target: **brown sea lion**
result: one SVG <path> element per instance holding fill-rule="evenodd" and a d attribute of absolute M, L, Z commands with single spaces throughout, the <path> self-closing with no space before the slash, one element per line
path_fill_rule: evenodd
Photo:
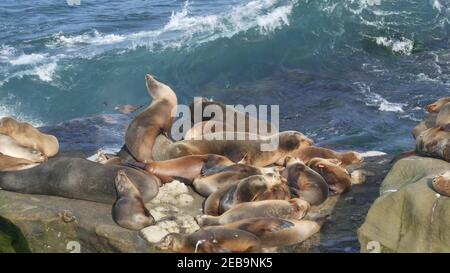
<path fill-rule="evenodd" d="M 211 154 L 206 155 L 193 155 L 162 161 L 155 161 L 148 163 L 131 163 L 129 164 L 141 168 L 146 171 L 159 177 L 163 183 L 168 183 L 177 180 L 186 184 L 192 184 L 193 180 L 211 169 L 219 168 L 220 169 L 235 164 L 227 158 L 223 156 Z"/>
<path fill-rule="evenodd" d="M 224 123 L 225 127 L 222 131 L 244 132 L 268 136 L 278 133 L 278 128 L 270 122 L 266 120 L 261 120 L 251 116 L 245 112 L 236 110 L 234 107 L 219 102 L 206 100 L 207 99 L 202 99 L 193 102 L 190 106 L 191 117 L 192 125 L 195 126 L 196 122 L 213 121 Z M 201 115 L 199 121 L 195 120 L 195 114 Z M 215 114 L 211 116 L 205 113 L 205 109 L 207 113 L 210 111 Z M 229 114 L 227 117 L 227 110 Z M 219 111 L 222 115 L 218 114 Z"/>
<path fill-rule="evenodd" d="M 442 126 L 438 126 L 426 130 L 419 135 L 416 140 L 416 151 L 418 155 L 424 156 L 428 156 L 445 160 L 450 162 L 450 124 Z"/>
<path fill-rule="evenodd" d="M 432 113 L 428 114 L 425 120 L 421 121 L 418 125 L 414 127 L 412 133 L 415 140 L 423 131 L 424 131 L 435 126 L 436 124 L 436 120 L 438 113 Z"/>
<path fill-rule="evenodd" d="M 13 138 L 7 135 L 0 134 L 0 153 L 7 156 L 24 159 L 30 161 L 34 163 L 38 163 L 46 161 L 47 157 L 40 151 L 36 149 L 22 146 Z"/>
<path fill-rule="evenodd" d="M 236 184 L 232 184 L 220 189 L 212 194 L 205 200 L 204 209 L 205 214 L 216 216 L 221 214 L 230 209 L 234 206 L 241 203 L 247 202 L 267 200 L 289 200 L 290 198 L 289 190 L 285 191 L 285 186 L 278 175 L 254 175 L 241 180 Z M 283 191 L 285 195 L 277 194 Z"/>
<path fill-rule="evenodd" d="M 450 97 L 444 97 L 433 103 L 428 105 L 427 106 L 426 108 L 429 113 L 439 113 L 442 107 L 449 102 L 450 102 Z"/>
<path fill-rule="evenodd" d="M 152 76 L 148 74 L 146 76 L 146 83 L 149 95 L 153 98 L 152 103 L 131 122 L 126 132 L 125 139 L 126 146 L 136 160 L 145 163 L 153 161 L 152 150 L 156 139 L 160 133 L 165 133 L 169 132 L 173 122 L 177 104 L 177 97 L 173 90 L 168 86 L 158 81 Z"/>
<path fill-rule="evenodd" d="M 309 167 L 321 175 L 326 181 L 331 192 L 335 194 L 340 194 L 345 192 L 349 190 L 352 185 L 352 181 L 351 176 L 348 171 L 329 159 L 317 158 L 313 158 L 308 162 L 307 166 Z"/>
<path fill-rule="evenodd" d="M 234 164 L 223 169 L 217 172 L 213 171 L 204 176 L 197 177 L 193 182 L 193 187 L 200 195 L 204 196 L 208 196 L 222 187 L 230 185 L 236 184 L 242 179 L 254 175 L 259 175 L 273 173 L 278 171 L 274 168 L 259 168 L 243 164 Z"/>
<path fill-rule="evenodd" d="M 113 220 L 120 226 L 132 230 L 139 230 L 155 223 L 154 218 L 146 208 L 138 190 L 128 177 L 124 170 L 119 170 L 115 181 L 115 185 L 117 192 L 117 201 L 113 204 L 112 213 Z"/>
<path fill-rule="evenodd" d="M 144 105 L 134 106 L 136 105 L 122 105 L 115 107 L 115 111 L 116 110 L 126 115 L 130 114 L 144 107 Z"/>
<path fill-rule="evenodd" d="M 199 154 L 216 154 L 225 156 L 234 162 L 239 162 L 246 154 L 247 164 L 259 167 L 267 166 L 280 161 L 284 161 L 285 157 L 295 152 L 300 148 L 313 145 L 313 141 L 301 133 L 294 131 L 286 131 L 269 137 L 263 136 L 258 136 L 246 133 L 232 133 L 231 138 L 234 140 L 223 138 L 227 132 L 221 132 L 203 136 L 213 140 L 186 140 L 173 143 L 168 149 L 168 153 L 171 158 L 175 158 L 188 155 Z"/>
<path fill-rule="evenodd" d="M 218 132 L 222 132 L 226 130 L 226 125 L 222 122 L 220 121 L 210 120 L 208 121 L 204 121 L 194 124 L 186 133 L 184 137 L 184 140 L 199 140 L 203 139 L 203 135 L 206 134 L 214 133 Z"/>
<path fill-rule="evenodd" d="M 6 155 L 0 154 L 0 172 L 3 171 L 3 172 L 12 171 L 18 171 L 27 169 L 32 168 L 39 165 L 39 163 L 34 163 L 25 159 L 17 158 Z"/>
<path fill-rule="evenodd" d="M 58 153 L 59 149 L 59 144 L 58 139 L 54 136 L 42 133 L 38 130 L 28 123 L 24 122 L 19 122 L 9 117 L 4 118 L 0 119 L 0 134 L 8 135 L 14 139 L 19 145 L 41 151 L 46 157 L 53 157 Z"/>
<path fill-rule="evenodd" d="M 436 118 L 435 126 L 445 126 L 448 124 L 450 124 L 450 103 L 446 103 L 448 104 L 443 105 L 440 110 Z"/>
<path fill-rule="evenodd" d="M 323 177 L 315 171 L 296 158 L 288 157 L 286 161 L 286 169 L 282 172 L 282 176 L 286 178 L 291 191 L 294 195 L 308 202 L 312 205 L 319 205 L 325 201 L 328 197 L 329 193 L 328 185 Z"/>
<path fill-rule="evenodd" d="M 101 152 L 97 154 L 97 158 L 95 162 L 105 165 L 121 165 L 123 162 L 122 158 L 118 157 L 120 156 L 110 155 L 106 154 L 102 152 Z"/>
<path fill-rule="evenodd" d="M 226 228 L 227 227 L 211 227 L 203 228 L 189 235 L 184 235 L 175 233 L 171 233 L 165 236 L 156 246 L 159 249 L 165 251 L 171 251 L 181 253 L 234 253 L 257 252 L 261 252 L 261 241 L 253 234 L 243 230 Z"/>
<path fill-rule="evenodd" d="M 445 196 L 450 197 L 450 171 L 448 171 L 440 175 L 435 177 L 432 182 L 433 187 L 436 192 L 440 194 Z"/>
<path fill-rule="evenodd" d="M 320 147 L 312 146 L 301 148 L 291 155 L 303 161 L 306 165 L 311 159 L 315 158 L 336 159 L 340 161 L 342 167 L 347 167 L 345 166 L 352 165 L 362 163 L 364 159 L 363 159 L 362 155 L 358 153 L 353 151 L 345 152 L 336 152 L 332 150 Z"/>
<path fill-rule="evenodd" d="M 226 212 L 219 216 L 211 216 L 205 215 L 197 216 L 196 219 L 200 226 L 222 225 L 248 218 L 261 217 L 274 217 L 279 218 L 300 220 L 304 217 L 310 208 L 310 204 L 303 200 L 296 198 L 287 201 L 285 200 L 268 200 L 249 202 L 238 204 Z"/>
<path fill-rule="evenodd" d="M 324 222 L 324 218 L 317 221 L 305 220 L 298 220 L 275 218 L 263 218 L 259 217 L 257 218 L 253 218 L 245 219 L 225 225 L 225 227 L 235 229 L 240 229 L 251 233 L 257 236 L 261 241 L 262 247 L 275 247 L 284 246 L 301 243 L 306 240 L 319 231 Z"/>

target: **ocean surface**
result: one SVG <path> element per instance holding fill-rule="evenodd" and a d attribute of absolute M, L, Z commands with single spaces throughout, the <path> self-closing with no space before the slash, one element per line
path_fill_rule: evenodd
<path fill-rule="evenodd" d="M 444 0 L 201 0 L 184 1 L 166 0 L 106 0 L 1 0 L 0 5 L 0 116 L 13 116 L 37 126 L 54 126 L 75 118 L 82 123 L 84 117 L 116 113 L 114 107 L 124 104 L 145 104 L 149 102 L 143 76 L 150 71 L 177 92 L 180 103 L 189 104 L 194 96 L 203 96 L 231 104 L 280 104 L 281 129 L 298 130 L 315 139 L 318 144 L 338 149 L 375 150 L 391 153 L 410 149 L 412 145 L 411 128 L 426 115 L 423 106 L 441 97 L 450 95 L 450 0 Z"/>

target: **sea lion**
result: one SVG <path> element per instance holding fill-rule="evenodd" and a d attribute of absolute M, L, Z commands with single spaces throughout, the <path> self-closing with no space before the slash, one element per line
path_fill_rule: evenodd
<path fill-rule="evenodd" d="M 328 197 L 329 193 L 328 185 L 322 176 L 299 160 L 299 159 L 291 157 L 286 158 L 286 169 L 282 172 L 282 176 L 286 178 L 290 189 L 292 194 L 308 202 L 312 205 L 319 205 L 323 203 Z"/>
<path fill-rule="evenodd" d="M 115 107 L 115 111 L 116 110 L 126 115 L 130 114 L 144 107 L 144 105 L 134 106 L 136 105 L 122 105 Z"/>
<path fill-rule="evenodd" d="M 153 146 L 152 151 L 152 156 L 155 161 L 162 161 L 170 159 L 167 153 L 168 147 L 174 142 L 165 135 L 161 134 L 159 135 L 158 135 Z M 123 162 L 138 162 L 133 156 L 126 146 L 127 145 L 123 145 L 121 149 L 117 154 L 117 156 L 121 158 Z"/>
<path fill-rule="evenodd" d="M 432 182 L 433 188 L 436 192 L 440 194 L 445 196 L 450 197 L 450 171 L 448 171 L 440 175 L 435 177 Z"/>
<path fill-rule="evenodd" d="M 44 162 L 47 158 L 42 152 L 36 149 L 22 146 L 13 138 L 7 135 L 0 134 L 0 152 L 1 154 L 17 158 L 20 158 L 36 163 Z"/>
<path fill-rule="evenodd" d="M 309 167 L 321 175 L 325 180 L 330 190 L 334 194 L 339 194 L 343 193 L 347 191 L 351 188 L 352 184 L 352 180 L 350 175 L 347 170 L 343 168 L 331 160 L 329 159 L 317 158 L 313 158 L 308 162 L 307 166 Z"/>
<path fill-rule="evenodd" d="M 412 133 L 415 140 L 423 131 L 424 131 L 435 126 L 436 124 L 436 120 L 438 113 L 432 113 L 428 114 L 425 120 L 421 121 L 418 125 L 413 128 Z"/>
<path fill-rule="evenodd" d="M 310 206 L 309 202 L 296 198 L 294 198 L 287 201 L 285 200 L 268 200 L 249 202 L 238 204 L 226 212 L 219 216 L 200 215 L 195 218 L 200 226 L 223 225 L 248 218 L 261 217 L 273 217 L 299 220 L 303 218 L 309 210 Z"/>
<path fill-rule="evenodd" d="M 117 195 L 114 183 L 118 170 L 124 170 L 129 178 L 139 191 L 144 202 L 150 201 L 157 195 L 159 188 L 159 179 L 155 176 L 143 172 L 138 170 L 122 166 L 110 165 L 104 165 L 80 158 L 62 157 L 57 157 L 30 169 L 14 172 L 0 172 L 0 188 L 10 191 L 31 194 L 37 194 L 50 195 L 110 204 L 114 203 Z"/>
<path fill-rule="evenodd" d="M 272 200 L 276 199 L 283 200 L 289 200 L 290 196 L 289 191 L 284 191 L 284 195 L 276 194 L 279 192 L 283 192 L 283 183 L 278 175 L 254 175 L 241 180 L 236 184 L 231 184 L 209 195 L 204 204 L 204 210 L 205 214 L 216 216 L 221 214 L 230 209 L 234 206 L 241 203 L 248 202 L 266 200 Z"/>
<path fill-rule="evenodd" d="M 117 199 L 113 205 L 112 210 L 112 214 L 113 220 L 120 226 L 132 230 L 139 230 L 154 224 L 155 222 L 154 218 L 146 208 L 140 195 L 139 191 L 136 187 L 130 180 L 124 170 L 119 170 L 115 182 L 115 186 L 117 193 Z"/>
<path fill-rule="evenodd" d="M 55 136 L 41 133 L 41 132 L 28 123 L 23 122 L 19 122 L 9 117 L 4 118 L 0 119 L 0 134 L 8 135 L 14 139 L 19 145 L 41 151 L 46 157 L 53 157 L 58 153 L 59 149 L 59 144 L 58 140 Z"/>
<path fill-rule="evenodd" d="M 306 220 L 298 220 L 274 218 L 265 218 L 259 217 L 257 218 L 253 218 L 245 219 L 225 225 L 226 228 L 239 229 L 249 232 L 257 236 L 261 241 L 262 247 L 275 247 L 291 245 L 300 243 L 306 240 L 319 231 L 324 222 L 324 219 L 320 219 L 316 221 Z"/>
<path fill-rule="evenodd" d="M 427 106 L 426 108 L 429 113 L 439 113 L 442 107 L 449 102 L 450 102 L 450 97 L 444 97 L 433 103 L 428 105 Z"/>
<path fill-rule="evenodd" d="M 136 160 L 145 163 L 153 161 L 152 150 L 156 139 L 159 134 L 169 132 L 175 117 L 171 114 L 176 112 L 177 102 L 177 98 L 175 92 L 168 86 L 158 81 L 148 73 L 146 76 L 146 83 L 149 95 L 153 98 L 152 103 L 131 122 L 127 129 L 125 137 L 125 143 L 128 149 Z"/>
<path fill-rule="evenodd" d="M 347 167 L 345 166 L 352 165 L 362 163 L 364 159 L 363 159 L 362 155 L 358 153 L 353 151 L 345 152 L 336 152 L 332 150 L 320 147 L 311 146 L 307 147 L 301 148 L 295 152 L 292 156 L 296 157 L 302 161 L 307 164 L 309 160 L 317 157 L 319 158 L 332 159 L 336 159 L 340 161 L 342 167 Z"/>
<path fill-rule="evenodd" d="M 186 133 L 183 140 L 199 140 L 203 139 L 203 135 L 206 134 L 214 133 L 218 132 L 222 132 L 226 130 L 226 124 L 220 121 L 210 120 L 206 121 L 204 121 L 194 124 Z"/>
<path fill-rule="evenodd" d="M 170 251 L 182 253 L 233 253 L 256 252 L 261 251 L 261 241 L 253 234 L 243 230 L 226 228 L 227 227 L 206 227 L 188 235 L 184 235 L 176 233 L 171 233 L 165 236 L 156 246 L 159 249 L 165 251 Z"/>
<path fill-rule="evenodd" d="M 443 105 L 440 110 L 436 118 L 435 126 L 445 126 L 448 124 L 450 124 L 450 103 L 446 103 L 448 104 Z"/>
<path fill-rule="evenodd" d="M 437 126 L 426 130 L 419 135 L 416 140 L 416 154 L 423 156 L 428 156 L 445 160 L 450 162 L 450 124 L 442 126 Z"/>
<path fill-rule="evenodd" d="M 229 185 L 237 184 L 241 179 L 254 175 L 259 175 L 273 173 L 277 172 L 275 168 L 259 168 L 243 164 L 236 164 L 226 167 L 220 171 L 216 172 L 212 172 L 194 179 L 193 184 L 194 189 L 201 195 L 205 197 L 208 196 L 222 187 Z"/>
<path fill-rule="evenodd" d="M 186 184 L 191 184 L 194 179 L 205 173 L 210 169 L 219 168 L 219 169 L 228 166 L 235 164 L 224 156 L 209 154 L 207 155 L 193 155 L 162 161 L 155 161 L 148 163 L 130 163 L 130 165 L 138 167 L 160 178 L 163 183 L 168 183 L 177 180 Z"/>
<path fill-rule="evenodd" d="M 246 154 L 247 164 L 259 167 L 267 166 L 275 163 L 284 160 L 285 156 L 290 155 L 300 148 L 313 145 L 313 141 L 301 133 L 294 131 L 286 131 L 268 137 L 264 136 L 257 136 L 246 133 L 234 133 L 233 140 L 224 139 L 224 135 L 228 132 L 221 132 L 203 136 L 213 140 L 185 140 L 173 143 L 168 149 L 168 153 L 171 158 L 175 158 L 188 155 L 199 154 L 216 154 L 225 156 L 234 162 L 239 162 Z M 269 150 L 262 150 L 262 146 L 271 144 L 279 144 L 275 147 L 271 146 Z"/>
<path fill-rule="evenodd" d="M 194 100 L 190 107 L 192 125 L 195 126 L 197 121 L 195 118 L 195 114 L 202 115 L 198 122 L 213 121 L 219 122 L 225 125 L 222 131 L 244 132 L 268 136 L 278 133 L 278 128 L 270 122 L 266 120 L 261 120 L 251 116 L 248 113 L 236 110 L 234 107 L 215 101 L 211 101 L 204 99 L 199 100 Z M 205 109 L 211 110 L 214 114 L 212 117 L 208 115 L 204 114 Z M 241 128 L 238 123 L 243 123 Z M 220 110 L 220 114 L 216 112 Z M 231 120 L 227 118 L 231 116 Z M 228 111 L 229 115 L 226 115 Z"/>
<path fill-rule="evenodd" d="M 39 163 L 34 163 L 25 159 L 17 158 L 6 155 L 0 154 L 0 172 L 13 171 L 25 170 L 26 169 L 32 168 L 39 165 Z"/>
<path fill-rule="evenodd" d="M 123 163 L 123 159 L 118 156 L 114 155 L 106 154 L 102 152 L 98 152 L 97 155 L 95 162 L 105 165 L 119 165 Z"/>

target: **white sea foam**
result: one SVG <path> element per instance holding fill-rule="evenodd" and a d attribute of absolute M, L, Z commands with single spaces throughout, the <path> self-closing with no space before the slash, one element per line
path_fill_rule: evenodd
<path fill-rule="evenodd" d="M 0 100 L 0 118 L 7 117 L 12 117 L 20 121 L 25 121 L 36 127 L 44 126 L 44 123 L 40 120 L 20 112 L 16 109 L 20 104 L 14 106 L 9 103 L 4 103 L 3 99 L 1 102 Z"/>
<path fill-rule="evenodd" d="M 360 153 L 361 155 L 362 156 L 366 158 L 367 157 L 374 157 L 386 155 L 386 153 L 379 151 L 368 151 Z"/>
<path fill-rule="evenodd" d="M 364 102 L 367 106 L 378 107 L 379 112 L 380 111 L 389 112 L 404 112 L 403 106 L 404 107 L 408 105 L 404 103 L 396 103 L 390 102 L 379 94 L 371 91 L 371 87 L 363 83 L 358 82 L 356 83 L 355 83 L 359 88 L 364 96 Z"/>
<path fill-rule="evenodd" d="M 385 37 L 377 37 L 376 36 L 375 41 L 377 44 L 388 48 L 395 53 L 401 54 L 404 55 L 410 55 L 412 52 L 414 46 L 414 42 L 413 41 L 403 37 L 399 39 L 393 39 Z"/>
<path fill-rule="evenodd" d="M 51 82 L 53 79 L 53 77 L 57 68 L 57 65 L 54 61 L 53 63 L 43 64 L 45 65 L 38 66 L 32 71 L 31 75 L 35 75 L 38 76 L 41 81 L 47 82 Z"/>
<path fill-rule="evenodd" d="M 439 13 L 441 12 L 443 7 L 439 0 L 432 0 L 431 3 L 433 8 L 439 12 Z"/>
<path fill-rule="evenodd" d="M 23 54 L 16 58 L 11 60 L 9 60 L 9 63 L 13 65 L 30 65 L 38 63 L 40 63 L 46 58 L 46 54 L 37 54 L 33 53 L 31 54 Z"/>

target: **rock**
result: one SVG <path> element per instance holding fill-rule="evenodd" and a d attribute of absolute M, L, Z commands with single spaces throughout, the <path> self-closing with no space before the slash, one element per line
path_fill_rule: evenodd
<path fill-rule="evenodd" d="M 380 190 L 380 196 L 371 207 L 363 225 L 358 229 L 358 235 L 361 246 L 360 252 L 450 252 L 450 216 L 450 198 L 436 194 L 432 187 L 432 181 L 434 177 L 450 169 L 450 163 L 437 159 L 413 156 L 401 160 L 396 163 L 383 181 Z"/>

